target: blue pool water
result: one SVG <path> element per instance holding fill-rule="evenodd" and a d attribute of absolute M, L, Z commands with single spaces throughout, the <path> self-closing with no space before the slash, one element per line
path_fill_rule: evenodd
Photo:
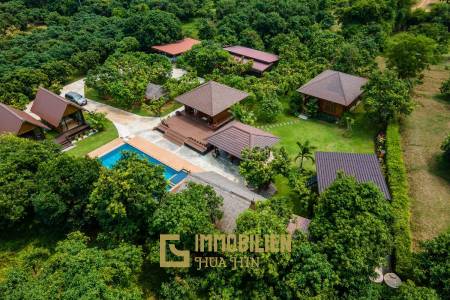
<path fill-rule="evenodd" d="M 103 166 L 110 169 L 121 159 L 124 151 L 127 151 L 135 153 L 141 157 L 149 161 L 151 164 L 160 165 L 164 167 L 164 175 L 165 179 L 170 181 L 170 186 L 174 186 L 183 180 L 188 174 L 184 171 L 177 171 L 162 163 L 161 162 L 128 144 L 125 144 L 121 146 L 104 155 L 99 158 Z"/>

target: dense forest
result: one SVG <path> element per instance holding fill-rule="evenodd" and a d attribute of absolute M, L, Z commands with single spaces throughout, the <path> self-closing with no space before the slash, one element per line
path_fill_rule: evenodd
<path fill-rule="evenodd" d="M 363 184 L 343 175 L 320 197 L 308 191 L 304 178 L 285 168 L 283 149 L 278 154 L 272 167 L 261 172 L 285 175 L 293 192 L 312 219 L 309 237 L 299 232 L 293 238 L 292 253 L 270 253 L 261 257 L 261 266 L 256 269 L 159 269 L 159 233 L 182 233 L 177 249 L 192 248 L 192 233 L 218 233 L 213 223 L 221 217 L 220 207 L 223 201 L 211 188 L 193 184 L 181 193 L 168 194 L 162 170 L 131 155 L 126 157 L 111 170 L 105 170 L 95 159 L 71 157 L 47 141 L 40 143 L 3 135 L 0 139 L 0 225 L 8 235 L 20 231 L 29 231 L 58 236 L 56 247 L 32 247 L 0 280 L 0 299 L 141 299 L 151 294 L 164 299 L 335 299 L 448 299 L 450 295 L 450 232 L 422 244 L 421 250 L 411 255 L 409 266 L 400 273 L 405 283 L 397 290 L 373 283 L 369 279 L 388 253 L 393 251 L 399 229 L 395 220 L 397 211 L 372 184 Z M 411 10 L 412 0 L 127 0 L 15 0 L 0 2 L 0 102 L 22 109 L 33 99 L 39 86 L 58 92 L 68 81 L 86 76 L 86 83 L 114 106 L 125 108 L 142 105 L 146 85 L 149 81 L 165 85 L 169 92 L 169 100 L 199 84 L 198 76 L 244 90 L 251 95 L 241 104 L 233 107 L 233 115 L 246 124 L 269 124 L 284 114 L 297 114 L 302 108 L 296 89 L 324 70 L 331 69 L 370 78 L 365 88 L 365 109 L 374 123 L 381 127 L 412 112 L 411 88 L 421 80 L 422 72 L 449 50 L 450 4 L 442 2 L 428 10 Z M 239 216 L 235 233 L 256 234 L 283 233 L 293 210 L 282 197 L 274 197 Z M 261 76 L 248 75 L 249 65 L 237 63 L 222 46 L 238 44 L 275 53 L 281 57 L 278 65 Z M 179 40 L 185 35 L 192 35 L 203 42 L 179 58 L 176 64 L 189 72 L 178 83 L 170 79 L 171 62 L 166 57 L 149 52 L 151 46 Z M 381 56 L 385 57 L 386 70 L 379 70 L 377 60 Z M 195 24 L 195 33 L 185 29 L 186 24 Z M 252 170 L 262 166 L 241 166 Z M 448 142 L 442 148 L 449 153 Z"/>

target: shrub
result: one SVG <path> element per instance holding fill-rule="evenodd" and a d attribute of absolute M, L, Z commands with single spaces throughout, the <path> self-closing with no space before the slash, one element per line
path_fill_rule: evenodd
<path fill-rule="evenodd" d="M 388 180 L 392 198 L 391 202 L 394 213 L 394 219 L 393 226 L 396 272 L 401 275 L 408 275 L 411 265 L 411 242 L 410 219 L 410 202 L 408 194 L 408 186 L 406 170 L 403 160 L 399 128 L 398 124 L 394 123 L 388 125 L 386 136 L 386 148 L 387 150 L 386 161 Z"/>
<path fill-rule="evenodd" d="M 450 100 L 450 77 L 449 79 L 443 82 L 441 87 L 440 90 L 441 94 L 443 95 L 444 99 L 449 100 Z"/>
<path fill-rule="evenodd" d="M 441 150 L 444 152 L 444 156 L 449 162 L 450 160 L 450 133 L 445 139 L 442 144 L 441 146 Z"/>
<path fill-rule="evenodd" d="M 107 121 L 106 114 L 104 113 L 94 112 L 90 112 L 87 117 L 87 121 L 91 127 L 92 128 L 98 131 L 102 131 L 105 129 Z"/>

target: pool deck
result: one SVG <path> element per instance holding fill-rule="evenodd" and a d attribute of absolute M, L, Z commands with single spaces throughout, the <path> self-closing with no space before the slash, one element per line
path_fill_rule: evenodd
<path fill-rule="evenodd" d="M 129 140 L 125 141 L 119 138 L 114 140 L 107 144 L 93 151 L 88 154 L 89 157 L 94 158 L 100 157 L 125 144 L 128 144 L 138 149 L 148 155 L 154 158 L 164 164 L 172 168 L 177 171 L 185 170 L 193 173 L 204 172 L 204 170 L 192 164 L 185 160 L 180 158 L 172 153 L 153 144 L 140 137 L 136 137 Z"/>

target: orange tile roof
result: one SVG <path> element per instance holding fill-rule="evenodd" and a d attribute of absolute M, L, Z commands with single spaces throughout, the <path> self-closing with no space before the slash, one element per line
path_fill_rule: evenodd
<path fill-rule="evenodd" d="M 185 38 L 181 40 L 173 43 L 161 45 L 159 45 L 151 47 L 153 50 L 174 56 L 176 56 L 184 53 L 188 51 L 195 45 L 201 43 L 200 41 L 195 39 L 189 38 Z"/>

